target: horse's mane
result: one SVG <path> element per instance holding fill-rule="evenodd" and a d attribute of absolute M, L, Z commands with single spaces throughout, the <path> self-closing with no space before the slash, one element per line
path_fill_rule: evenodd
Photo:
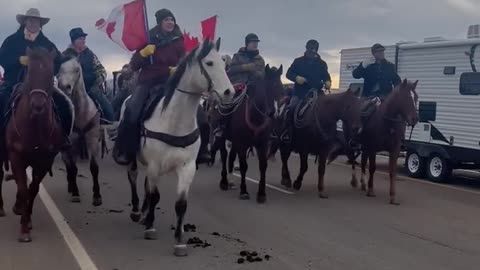
<path fill-rule="evenodd" d="M 166 83 L 164 91 L 165 95 L 164 94 L 163 106 L 162 110 L 165 110 L 169 104 L 177 87 L 179 82 L 186 70 L 187 66 L 191 64 L 195 58 L 200 61 L 206 57 L 211 51 L 214 47 L 214 43 L 213 43 L 208 40 L 203 43 L 201 48 L 197 47 L 189 53 L 182 59 L 177 67 L 176 72 L 170 77 Z M 200 50 L 197 57 L 195 57 L 198 50 Z"/>
<path fill-rule="evenodd" d="M 61 64 L 62 64 L 78 57 L 80 55 L 72 48 L 67 48 L 62 54 L 61 60 Z"/>

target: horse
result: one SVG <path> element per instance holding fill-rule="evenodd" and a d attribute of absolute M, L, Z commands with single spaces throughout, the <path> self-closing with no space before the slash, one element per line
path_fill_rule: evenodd
<path fill-rule="evenodd" d="M 74 125 L 73 132 L 70 137 L 73 146 L 66 151 L 62 151 L 61 155 L 67 171 L 68 191 L 71 195 L 71 202 L 80 203 L 80 197 L 77 182 L 77 177 L 78 169 L 76 164 L 78 159 L 90 161 L 90 170 L 93 182 L 93 206 L 100 206 L 102 203 L 102 198 L 100 192 L 99 179 L 99 169 L 98 162 L 100 146 L 104 137 L 100 123 L 100 112 L 91 98 L 87 94 L 83 78 L 82 68 L 78 60 L 78 54 L 72 49 L 68 49 L 64 53 L 63 60 L 57 75 L 58 83 L 58 87 L 70 98 L 73 103 L 76 117 L 74 121 Z"/>
<path fill-rule="evenodd" d="M 246 173 L 248 168 L 247 159 L 247 152 L 253 145 L 256 149 L 257 155 L 259 161 L 260 177 L 260 181 L 257 194 L 257 203 L 262 204 L 266 202 L 266 180 L 267 158 L 270 134 L 272 129 L 273 118 L 275 117 L 277 104 L 281 97 L 283 92 L 283 86 L 281 82 L 281 76 L 283 72 L 283 65 L 278 68 L 267 66 L 265 68 L 265 76 L 255 76 L 249 84 L 228 104 L 223 103 L 219 105 L 219 109 L 222 114 L 229 114 L 229 122 L 226 134 L 232 143 L 232 147 L 230 155 L 230 163 L 233 164 L 233 158 L 236 154 L 239 158 L 241 176 L 240 195 L 240 200 L 249 200 L 250 198 L 246 184 Z M 222 165 L 220 188 L 222 190 L 227 190 L 231 186 L 227 178 L 226 161 L 226 151 L 221 151 Z"/>
<path fill-rule="evenodd" d="M 176 227 L 174 235 L 176 240 L 174 248 L 174 256 L 187 256 L 187 247 L 183 237 L 183 226 L 184 218 L 187 208 L 187 198 L 196 170 L 196 159 L 200 145 L 199 130 L 196 119 L 197 111 L 203 92 L 234 91 L 225 71 L 225 65 L 219 53 L 220 39 L 214 44 L 209 39 L 203 42 L 183 58 L 178 67 L 166 83 L 164 95 L 157 104 L 153 103 L 154 108 L 152 114 L 143 121 L 142 141 L 141 148 L 137 155 L 137 161 L 146 167 L 145 194 L 146 194 L 142 211 L 146 215 L 142 221 L 145 226 L 144 239 L 156 239 L 156 231 L 154 227 L 154 215 L 156 206 L 160 198 L 158 186 L 168 172 L 175 172 L 178 178 L 177 191 L 178 198 L 175 204 L 175 209 L 177 218 Z M 128 168 L 128 172 L 132 194 L 132 212 L 130 216 L 133 221 L 140 220 L 141 215 L 138 211 L 138 196 L 136 192 L 137 162 L 133 162 Z M 123 116 L 126 104 L 130 98 L 122 104 L 121 119 Z"/>
<path fill-rule="evenodd" d="M 361 147 L 361 168 L 362 172 L 361 179 L 361 191 L 367 191 L 367 197 L 375 197 L 374 186 L 373 180 L 376 169 L 376 154 L 381 151 L 388 151 L 389 155 L 389 168 L 390 188 L 389 192 L 391 205 L 399 205 L 396 196 L 396 188 L 397 162 L 403 141 L 405 137 L 406 125 L 415 126 L 418 122 L 418 115 L 416 106 L 418 99 L 418 95 L 416 91 L 418 80 L 412 83 L 405 78 L 386 98 L 365 122 L 361 136 L 359 136 L 358 141 Z M 352 164 L 352 177 L 351 184 L 355 189 L 358 185 L 358 182 L 355 171 L 355 161 Z M 366 166 L 369 161 L 369 169 L 368 192 L 365 184 Z M 338 153 L 331 153 L 329 160 L 331 163 L 338 155 Z"/>
<path fill-rule="evenodd" d="M 311 99 L 310 106 L 304 107 L 300 104 L 294 112 L 294 130 L 291 144 L 280 143 L 280 148 L 282 164 L 282 179 L 281 184 L 289 188 L 292 186 L 288 164 L 288 160 L 292 151 L 298 152 L 300 156 L 300 170 L 296 180 L 293 184 L 294 190 L 300 190 L 301 188 L 304 175 L 308 169 L 308 155 L 312 154 L 317 156 L 318 168 L 318 194 L 320 198 L 329 198 L 325 191 L 324 179 L 327 157 L 335 142 L 335 138 L 337 131 L 337 122 L 341 120 L 345 124 L 357 133 L 361 128 L 361 101 L 359 97 L 360 89 L 354 90 L 350 88 L 346 92 L 326 95 L 322 92 Z M 305 108 L 305 111 L 299 116 L 298 111 Z"/>
<path fill-rule="evenodd" d="M 54 88 L 54 61 L 57 51 L 49 51 L 43 48 L 26 49 L 26 54 L 29 60 L 26 75 L 24 82 L 16 86 L 12 95 L 14 102 L 6 127 L 6 145 L 13 176 L 17 185 L 17 196 L 13 211 L 16 215 L 21 215 L 21 226 L 19 242 L 32 242 L 30 232 L 32 228 L 31 217 L 34 200 L 39 190 L 39 185 L 47 173 L 51 170 L 55 156 L 59 153 L 64 142 L 62 125 L 56 118 L 60 116 L 56 112 L 52 97 L 58 90 Z M 32 183 L 27 187 L 27 166 L 32 168 Z"/>

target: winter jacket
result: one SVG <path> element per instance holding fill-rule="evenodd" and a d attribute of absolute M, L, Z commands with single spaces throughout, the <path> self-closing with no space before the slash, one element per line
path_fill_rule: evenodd
<path fill-rule="evenodd" d="M 244 84 L 251 80 L 254 76 L 258 76 L 263 77 L 265 70 L 265 63 L 264 59 L 260 56 L 258 51 L 251 52 L 247 51 L 245 47 L 242 47 L 233 57 L 230 65 L 227 71 L 227 73 L 232 83 L 233 84 L 244 83 Z"/>
<path fill-rule="evenodd" d="M 4 70 L 4 81 L 10 85 L 13 85 L 20 82 L 22 72 L 26 69 L 21 64 L 19 60 L 20 56 L 26 56 L 26 51 L 27 47 L 34 48 L 42 47 L 50 51 L 54 50 L 58 53 L 54 61 L 54 72 L 56 75 L 61 64 L 61 55 L 56 46 L 41 32 L 38 35 L 34 41 L 26 40 L 24 33 L 24 27 L 20 27 L 15 33 L 6 38 L 0 48 L 0 66 L 2 66 Z"/>
<path fill-rule="evenodd" d="M 105 81 L 107 75 L 106 71 L 104 67 L 101 63 L 96 55 L 88 48 L 86 49 L 79 53 L 78 52 L 78 57 L 80 64 L 82 68 L 82 72 L 85 85 L 87 90 L 89 90 L 95 85 L 99 85 Z M 74 47 L 70 46 L 71 50 Z"/>
<path fill-rule="evenodd" d="M 355 79 L 359 79 L 364 78 L 364 83 L 363 88 L 362 97 L 373 97 L 377 96 L 381 98 L 388 96 L 393 89 L 393 87 L 401 83 L 401 79 L 397 73 L 395 69 L 395 65 L 387 60 L 384 60 L 379 63 L 372 64 L 365 68 L 361 63 L 357 68 L 353 70 L 352 74 Z"/>
<path fill-rule="evenodd" d="M 305 56 L 300 57 L 294 60 L 294 61 L 286 73 L 286 77 L 293 82 L 295 82 L 293 95 L 302 98 L 304 98 L 308 91 L 313 88 L 318 90 L 322 89 L 325 81 L 331 81 L 331 79 L 326 62 L 317 54 L 315 58 L 309 58 Z M 296 77 L 298 76 L 305 78 L 306 82 L 301 85 L 296 82 Z"/>
<path fill-rule="evenodd" d="M 132 58 L 130 64 L 132 70 L 136 71 L 141 69 L 138 80 L 140 84 L 153 85 L 164 84 L 168 79 L 170 74 L 169 67 L 175 67 L 185 55 L 186 53 L 183 36 L 177 24 L 174 31 L 166 35 L 163 34 L 159 26 L 154 27 L 149 33 L 151 41 L 150 43 L 156 45 L 156 49 L 153 55 L 153 64 L 150 64 L 150 57 L 142 57 L 140 54 L 140 50 L 135 53 Z"/>

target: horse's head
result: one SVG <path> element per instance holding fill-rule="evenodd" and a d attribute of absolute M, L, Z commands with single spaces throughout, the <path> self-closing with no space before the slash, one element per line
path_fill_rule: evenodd
<path fill-rule="evenodd" d="M 279 104 L 285 92 L 283 85 L 281 81 L 281 77 L 283 73 L 283 64 L 278 69 L 275 67 L 271 67 L 267 64 L 265 68 L 266 93 L 268 98 L 273 101 L 275 109 L 275 113 L 277 113 L 279 108 Z"/>
<path fill-rule="evenodd" d="M 344 128 L 345 128 L 352 132 L 352 134 L 356 134 L 360 132 L 362 127 L 361 116 L 361 106 L 362 102 L 359 97 L 361 90 L 360 88 L 355 89 L 349 88 L 347 91 L 341 94 L 342 95 L 341 100 L 342 98 L 341 106 L 339 106 L 340 112 L 340 119 L 344 124 Z"/>
<path fill-rule="evenodd" d="M 62 63 L 60 67 L 59 71 L 57 75 L 58 83 L 58 87 L 69 96 L 72 96 L 74 88 L 79 82 L 83 83 L 82 70 L 81 66 L 78 60 L 78 55 L 73 49 L 69 48 L 63 53 L 62 58 Z"/>
<path fill-rule="evenodd" d="M 191 94 L 200 96 L 205 92 L 216 92 L 218 95 L 227 91 L 233 93 L 234 89 L 226 73 L 225 64 L 219 52 L 220 46 L 220 40 L 219 38 L 215 44 L 208 39 L 201 43 L 198 47 L 191 51 L 181 62 L 173 75 L 172 75 L 167 83 L 165 99 L 163 109 L 167 107 L 174 90 L 178 89 Z M 186 89 L 179 89 L 182 87 Z"/>
<path fill-rule="evenodd" d="M 33 114 L 41 114 L 45 112 L 48 105 L 49 105 L 50 95 L 53 88 L 54 78 L 54 60 L 57 55 L 56 50 L 49 51 L 44 48 L 37 48 L 31 49 L 27 46 L 26 53 L 28 61 L 27 71 L 24 88 L 29 94 L 29 103 Z"/>
<path fill-rule="evenodd" d="M 407 123 L 408 125 L 413 126 L 418 123 L 418 114 L 416 106 L 418 99 L 418 95 L 416 91 L 416 87 L 418 83 L 418 80 L 412 83 L 405 78 L 402 83 L 394 89 L 394 96 L 390 105 L 394 107 L 394 111 L 398 112 Z"/>

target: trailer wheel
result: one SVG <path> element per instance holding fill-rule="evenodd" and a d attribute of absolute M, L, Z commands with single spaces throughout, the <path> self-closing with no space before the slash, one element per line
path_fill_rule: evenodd
<path fill-rule="evenodd" d="M 405 166 L 410 177 L 419 178 L 421 178 L 425 176 L 426 166 L 426 159 L 422 157 L 420 157 L 416 151 L 409 151 L 407 154 L 405 161 Z"/>
<path fill-rule="evenodd" d="M 452 168 L 448 160 L 442 157 L 437 154 L 433 154 L 429 159 L 427 163 L 427 168 L 428 178 L 433 182 L 439 183 L 443 183 L 448 182 L 452 172 Z"/>

